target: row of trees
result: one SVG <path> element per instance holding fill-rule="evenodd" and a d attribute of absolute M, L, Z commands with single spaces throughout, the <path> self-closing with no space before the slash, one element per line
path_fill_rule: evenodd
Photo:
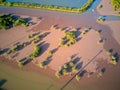
<path fill-rule="evenodd" d="M 0 2 L 0 5 L 10 6 L 21 7 L 34 8 L 42 9 L 47 10 L 52 10 L 59 11 L 68 12 L 81 13 L 85 11 L 91 6 L 94 1 L 95 0 L 88 0 L 88 2 L 81 7 L 77 8 L 68 7 L 58 6 L 52 5 L 48 5 L 34 4 L 30 4 L 19 2 Z"/>
<path fill-rule="evenodd" d="M 13 16 L 9 15 L 3 15 L 1 16 L 0 17 L 0 29 L 8 29 L 12 27 L 13 26 L 23 25 L 24 26 L 28 26 L 28 24 L 25 20 L 21 18 L 15 19 Z"/>

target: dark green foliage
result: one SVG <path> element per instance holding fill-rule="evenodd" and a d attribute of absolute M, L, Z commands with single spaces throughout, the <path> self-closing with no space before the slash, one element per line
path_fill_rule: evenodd
<path fill-rule="evenodd" d="M 14 26 L 23 25 L 23 26 L 27 26 L 27 23 L 24 19 L 20 18 L 16 20 L 15 19 Z"/>
<path fill-rule="evenodd" d="M 6 29 L 10 28 L 10 26 L 13 22 L 12 16 L 8 15 L 3 15 L 1 16 L 0 17 L 0 29 Z"/>
<path fill-rule="evenodd" d="M 73 32 L 66 32 L 66 38 L 72 41 L 75 40 L 76 36 L 77 35 Z"/>
<path fill-rule="evenodd" d="M 112 0 L 112 3 L 115 10 L 119 9 L 120 7 L 120 0 Z"/>
<path fill-rule="evenodd" d="M 12 27 L 14 24 L 14 26 L 21 25 L 27 26 L 28 24 L 24 19 L 20 18 L 16 19 L 12 17 L 14 16 L 10 15 L 4 15 L 0 16 L 0 29 L 8 29 Z"/>
<path fill-rule="evenodd" d="M 7 0 L 0 0 L 0 2 L 5 2 Z"/>
<path fill-rule="evenodd" d="M 24 63 L 20 60 L 17 61 L 19 68 L 20 66 L 20 68 L 24 66 Z"/>
<path fill-rule="evenodd" d="M 88 0 L 88 2 L 81 7 L 77 8 L 67 7 L 58 6 L 52 5 L 48 5 L 34 4 L 28 4 L 20 2 L 12 2 L 14 3 L 4 2 L 0 3 L 0 5 L 12 6 L 17 7 L 21 7 L 34 8 L 46 10 L 52 10 L 66 12 L 80 13 L 81 13 L 86 11 L 92 4 L 94 1 L 95 0 Z"/>

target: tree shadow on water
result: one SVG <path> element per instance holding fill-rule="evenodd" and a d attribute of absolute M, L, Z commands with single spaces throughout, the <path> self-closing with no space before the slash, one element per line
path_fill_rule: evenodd
<path fill-rule="evenodd" d="M 0 55 L 1 55 L 5 53 L 9 50 L 9 48 L 5 48 L 1 50 L 0 51 Z"/>
<path fill-rule="evenodd" d="M 73 63 L 76 64 L 80 61 L 81 58 L 77 57 L 74 59 L 73 58 Z"/>
<path fill-rule="evenodd" d="M 79 70 L 82 68 L 83 62 L 81 62 L 76 65 L 76 69 Z"/>

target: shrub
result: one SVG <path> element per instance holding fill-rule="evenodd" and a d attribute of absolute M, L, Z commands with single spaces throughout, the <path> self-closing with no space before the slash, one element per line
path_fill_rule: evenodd
<path fill-rule="evenodd" d="M 12 26 L 15 25 L 13 26 L 22 25 L 27 26 L 28 24 L 24 19 L 20 18 L 19 18 L 16 20 L 12 15 L 8 14 L 9 15 L 4 15 L 0 16 L 0 29 L 8 29 L 12 27 L 10 26 Z M 9 2 L 5 4 L 7 4 L 7 6 L 11 6 L 12 4 L 13 3 Z"/>
<path fill-rule="evenodd" d="M 73 67 L 72 68 L 72 72 L 76 72 L 74 73 L 78 72 L 78 70 L 75 66 Z"/>
<path fill-rule="evenodd" d="M 104 6 L 102 5 L 101 4 L 97 6 L 97 9 L 100 9 Z"/>
<path fill-rule="evenodd" d="M 70 61 L 69 64 L 70 67 L 73 67 L 75 65 L 73 61 Z"/>
<path fill-rule="evenodd" d="M 17 63 L 18 61 L 18 65 L 20 68 L 24 66 L 24 63 L 22 61 L 18 60 Z"/>
<path fill-rule="evenodd" d="M 112 52 L 108 51 L 106 53 L 107 55 L 111 55 Z"/>
<path fill-rule="evenodd" d="M 40 46 L 36 46 L 35 45 L 34 50 L 31 56 L 34 58 L 39 56 L 41 49 L 41 47 Z"/>
<path fill-rule="evenodd" d="M 84 35 L 90 30 L 86 29 L 82 31 L 83 36 Z"/>
<path fill-rule="evenodd" d="M 67 64 L 64 64 L 63 68 L 64 66 L 64 68 L 68 68 Z"/>
<path fill-rule="evenodd" d="M 33 38 L 33 34 L 30 34 L 26 37 L 30 38 Z"/>
<path fill-rule="evenodd" d="M 97 76 L 100 77 L 104 74 L 103 73 L 102 71 L 99 71 Z"/>
<path fill-rule="evenodd" d="M 117 63 L 117 61 L 115 60 L 111 60 L 111 62 L 110 63 L 114 65 L 118 64 Z"/>
<path fill-rule="evenodd" d="M 69 73 L 67 69 L 63 69 L 62 71 L 64 75 L 68 74 Z"/>
<path fill-rule="evenodd" d="M 52 51 L 48 51 L 48 55 L 51 56 L 52 56 L 53 52 L 52 54 Z"/>
<path fill-rule="evenodd" d="M 5 53 L 9 54 L 12 53 L 12 50 L 9 50 Z"/>
<path fill-rule="evenodd" d="M 35 39 L 36 40 L 40 40 L 40 36 L 35 36 L 34 40 Z"/>
<path fill-rule="evenodd" d="M 66 32 L 66 38 L 71 41 L 75 40 L 76 38 L 76 34 L 73 32 Z"/>
<path fill-rule="evenodd" d="M 40 68 L 44 68 L 45 65 L 44 62 L 42 62 L 39 64 Z"/>
<path fill-rule="evenodd" d="M 76 77 L 75 77 L 78 82 L 81 78 L 81 76 L 80 75 L 76 75 Z"/>
<path fill-rule="evenodd" d="M 55 73 L 57 74 L 55 74 L 57 78 L 60 78 L 62 75 L 59 70 L 58 72 Z"/>

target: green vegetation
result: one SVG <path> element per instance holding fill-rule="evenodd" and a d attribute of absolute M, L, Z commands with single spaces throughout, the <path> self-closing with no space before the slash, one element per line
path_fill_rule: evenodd
<path fill-rule="evenodd" d="M 20 66 L 20 68 L 24 66 L 24 63 L 20 60 L 17 61 L 19 68 Z"/>
<path fill-rule="evenodd" d="M 0 2 L 0 5 L 9 6 L 17 7 L 21 7 L 34 8 L 46 10 L 51 10 L 58 11 L 67 12 L 80 13 L 84 12 L 91 6 L 94 1 L 95 0 L 88 0 L 88 2 L 83 5 L 83 6 L 78 8 L 66 7 L 52 5 L 48 5 L 34 4 L 30 4 L 19 2 Z M 3 0 L 1 1 L 6 1 L 4 0 Z"/>
<path fill-rule="evenodd" d="M 104 6 L 102 5 L 101 4 L 97 6 L 97 9 L 100 9 Z"/>
<path fill-rule="evenodd" d="M 33 38 L 33 34 L 30 34 L 26 37 L 30 38 Z"/>
<path fill-rule="evenodd" d="M 66 33 L 66 38 L 71 41 L 76 41 L 76 36 L 75 32 L 66 32 L 65 35 Z"/>
<path fill-rule="evenodd" d="M 78 72 L 78 70 L 75 66 L 73 67 L 72 68 L 72 72 L 76 72 L 74 73 Z"/>
<path fill-rule="evenodd" d="M 9 49 L 6 53 L 8 54 L 13 53 L 20 50 L 28 45 L 25 43 L 21 43 L 23 44 L 18 44 L 11 46 L 13 47 Z"/>
<path fill-rule="evenodd" d="M 100 77 L 104 74 L 103 73 L 102 71 L 99 71 L 97 76 Z"/>
<path fill-rule="evenodd" d="M 35 45 L 34 50 L 31 56 L 33 58 L 38 57 L 41 51 L 41 47 L 40 46 L 36 46 Z"/>
<path fill-rule="evenodd" d="M 58 79 L 59 78 L 63 75 L 62 74 L 59 70 L 58 73 L 57 71 L 55 75 Z"/>
<path fill-rule="evenodd" d="M 0 4 L 2 1 L 2 3 L 6 1 L 7 0 L 0 0 Z"/>
<path fill-rule="evenodd" d="M 42 63 L 39 63 L 40 68 L 44 68 L 45 65 L 44 62 L 40 62 Z"/>
<path fill-rule="evenodd" d="M 12 15 L 3 15 L 1 16 L 0 17 L 0 29 L 8 29 L 12 27 L 12 26 L 16 26 L 20 25 L 24 26 L 28 26 L 28 23 L 23 19 L 22 18 L 14 19 Z"/>
<path fill-rule="evenodd" d="M 80 75 L 76 75 L 76 77 L 75 77 L 78 82 L 81 78 L 81 76 Z"/>
<path fill-rule="evenodd" d="M 108 50 L 106 53 L 107 55 L 111 55 L 113 51 L 112 49 Z"/>
<path fill-rule="evenodd" d="M 53 52 L 50 50 L 49 52 L 48 50 L 48 55 L 51 56 L 52 56 Z"/>
<path fill-rule="evenodd" d="M 85 35 L 89 30 L 90 29 L 86 29 L 82 31 L 82 35 Z"/>
<path fill-rule="evenodd" d="M 60 40 L 59 46 L 61 46 L 65 45 L 66 41 L 66 39 L 62 38 Z"/>
<path fill-rule="evenodd" d="M 100 38 L 97 42 L 97 44 L 101 44 L 103 41 L 104 40 Z"/>
<path fill-rule="evenodd" d="M 97 18 L 97 22 L 102 23 L 105 21 L 105 17 L 104 16 L 100 16 Z"/>
<path fill-rule="evenodd" d="M 120 9 L 120 0 L 112 0 L 112 3 L 115 10 L 116 10 Z"/>
<path fill-rule="evenodd" d="M 117 63 L 117 59 L 118 57 L 114 55 L 111 57 L 111 59 L 110 63 L 114 65 L 118 64 Z"/>
<path fill-rule="evenodd" d="M 68 68 L 62 70 L 63 75 L 65 75 L 69 74 L 69 71 L 66 69 Z"/>
<path fill-rule="evenodd" d="M 20 25 L 24 26 L 28 26 L 28 24 L 24 19 L 20 18 L 18 18 L 18 19 L 14 21 L 13 25 L 16 26 Z"/>
<path fill-rule="evenodd" d="M 73 61 L 70 61 L 69 64 L 70 67 L 73 67 L 75 65 Z"/>

